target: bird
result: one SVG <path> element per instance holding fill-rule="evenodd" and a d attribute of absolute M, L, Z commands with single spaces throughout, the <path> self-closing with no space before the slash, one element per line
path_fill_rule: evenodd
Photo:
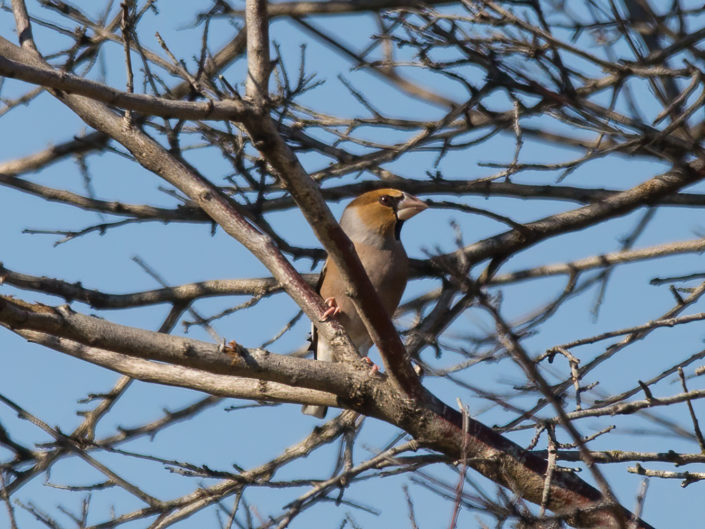
<path fill-rule="evenodd" d="M 387 188 L 365 192 L 350 202 L 344 210 L 339 222 L 342 229 L 352 242 L 360 260 L 387 313 L 391 318 L 399 303 L 408 280 L 408 258 L 400 240 L 401 226 L 408 220 L 426 209 L 428 205 L 413 195 L 396 189 Z M 323 318 L 336 317 L 344 328 L 361 356 L 365 358 L 372 345 L 372 341 L 350 298 L 346 294 L 346 288 L 338 267 L 329 258 L 325 263 L 319 278 L 317 290 L 329 308 L 325 312 Z M 311 344 L 315 359 L 321 361 L 334 361 L 334 352 L 325 339 L 317 334 L 315 325 L 312 325 Z M 320 418 L 324 418 L 328 407 L 317 405 L 303 405 L 302 413 Z"/>

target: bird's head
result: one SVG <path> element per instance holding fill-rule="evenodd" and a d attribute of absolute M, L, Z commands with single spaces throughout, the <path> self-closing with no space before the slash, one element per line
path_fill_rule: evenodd
<path fill-rule="evenodd" d="M 369 239 L 376 239 L 382 242 L 392 239 L 398 239 L 403 222 L 419 213 L 428 207 L 425 203 L 414 196 L 396 189 L 387 188 L 367 192 L 354 199 L 346 208 L 341 219 L 341 226 L 349 237 L 355 242 L 377 242 Z"/>

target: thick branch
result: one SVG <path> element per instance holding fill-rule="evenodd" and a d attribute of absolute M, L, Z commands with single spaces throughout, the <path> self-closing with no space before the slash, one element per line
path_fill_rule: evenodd
<path fill-rule="evenodd" d="M 30 341 L 142 381 L 192 389 L 223 397 L 239 398 L 260 401 L 299 403 L 332 406 L 339 406 L 337 399 L 334 394 L 259 379 L 238 377 L 227 374 L 216 374 L 201 370 L 173 364 L 152 361 L 85 345 L 76 341 L 40 332 L 14 328 L 13 331 Z"/>
<path fill-rule="evenodd" d="M 381 383 L 379 379 L 369 376 L 364 369 L 346 365 L 336 365 L 288 356 L 274 354 L 262 349 L 250 349 L 240 346 L 227 351 L 220 346 L 196 340 L 119 325 L 102 319 L 76 313 L 66 305 L 55 307 L 39 304 L 31 304 L 0 295 L 0 321 L 9 329 L 35 331 L 51 335 L 92 347 L 143 359 L 168 363 L 221 375 L 237 376 L 327 391 L 341 396 L 346 395 L 352 400 L 360 396 L 357 390 L 368 384 L 377 385 Z"/>

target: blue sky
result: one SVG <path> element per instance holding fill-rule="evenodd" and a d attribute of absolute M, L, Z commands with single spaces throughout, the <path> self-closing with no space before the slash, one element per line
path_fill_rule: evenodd
<path fill-rule="evenodd" d="M 212 236 L 210 225 L 141 223 L 88 235 L 54 247 L 57 236 L 22 234 L 23 228 L 76 230 L 103 221 L 97 214 L 43 201 L 3 187 L 0 194 L 0 260 L 11 270 L 63 279 L 116 294 L 159 287 L 131 258 L 139 256 L 173 285 L 209 279 L 268 276 L 267 270 L 219 228 Z M 142 438 L 126 446 L 129 450 L 226 469 L 233 463 L 251 469 L 303 438 L 318 422 L 299 414 L 297 405 L 225 411 L 239 402 L 222 401 L 193 420 L 172 426 L 154 439 Z M 66 433 L 80 423 L 78 399 L 109 389 L 119 375 L 29 343 L 8 332 L 0 332 L 0 392 Z M 534 355 L 553 345 L 658 318 L 675 304 L 667 288 L 648 285 L 652 277 L 701 271 L 701 257 L 689 255 L 627 265 L 615 270 L 597 320 L 590 315 L 596 289 L 563 305 L 559 313 L 524 345 Z M 291 527 L 337 526 L 348 511 L 363 527 L 408 527 L 402 485 L 409 484 L 420 528 L 448 522 L 452 506 L 403 476 L 365 481 L 352 487 L 344 498 L 380 509 L 378 516 L 344 505 L 325 504 L 299 516 Z M 367 113 L 345 90 L 337 75 L 341 73 L 390 115 L 438 120 L 443 110 L 405 96 L 364 71 L 354 70 L 327 47 L 307 39 L 307 69 L 326 83 L 302 97 L 301 102 L 323 111 L 351 117 Z M 703 348 L 702 326 L 694 324 L 655 332 L 591 374 L 587 382 L 599 382 L 598 391 L 618 392 Z M 80 134 L 86 126 L 46 93 L 33 102 L 0 117 L 0 162 L 17 158 Z M 631 231 L 645 212 L 641 210 L 575 234 L 564 235 L 523 251 L 506 262 L 500 273 L 618 250 L 621 237 Z M 119 155 L 108 153 L 86 159 L 97 198 L 173 207 L 175 200 L 158 188 L 165 183 Z M 504 231 L 505 227 L 482 216 L 431 209 L 404 227 L 403 239 L 410 257 L 453 250 L 455 234 L 448 221 L 457 221 L 466 244 Z M 164 409 L 174 409 L 204 397 L 194 392 L 136 382 L 100 427 L 97 436 L 159 418 Z M 259 346 L 297 313 L 293 302 L 279 295 L 213 324 L 220 335 L 248 346 Z M 701 517 L 698 507 L 701 483 L 682 489 L 677 480 L 650 480 L 644 518 L 656 527 L 693 526 Z M 662 164 L 626 156 L 611 156 L 582 166 L 563 181 L 564 185 L 626 189 L 667 169 Z M 192 27 L 195 10 L 163 7 L 159 18 L 147 14 L 141 28 L 142 44 L 155 51 L 160 49 L 153 36 L 158 29 L 174 54 L 190 63 L 200 44 L 200 27 Z M 658 428 L 644 418 L 619 418 L 617 431 L 590 444 L 592 449 L 698 452 L 694 439 L 658 435 Z M 448 179 L 480 179 L 498 172 L 482 163 L 512 161 L 514 137 L 503 133 L 472 149 L 450 153 L 438 167 Z M 146 488 L 163 500 L 192 490 L 196 481 L 166 471 L 162 465 L 101 453 L 100 460 L 147 484 Z M 635 246 L 640 247 L 694 238 L 702 228 L 701 213 L 695 209 L 663 207 Z M 562 291 L 566 277 L 536 280 L 502 288 L 502 314 L 515 321 Z M 576 207 L 574 203 L 473 196 L 467 202 L 524 222 Z M 469 405 L 473 417 L 489 425 L 506 423 L 513 415 L 444 380 L 427 378 L 424 383 L 448 404 L 459 398 Z M 60 502 L 78 511 L 81 495 L 49 487 L 42 475 L 24 487 L 18 497 L 49 511 L 64 523 L 69 520 L 55 509 Z M 468 378 L 474 384 L 509 393 L 525 381 L 520 369 L 506 362 L 475 365 Z M 74 309 L 119 323 L 155 330 L 169 311 L 167 306 L 121 311 L 97 311 L 77 303 Z M 352 17 L 318 17 L 313 20 L 331 33 L 359 46 L 364 36 L 376 32 L 374 20 L 365 14 Z M 83 178 L 70 158 L 27 178 L 48 185 L 85 194 Z M 335 443 L 284 470 L 278 478 L 329 476 L 339 446 Z M 304 35 L 292 23 L 281 20 L 272 23 L 271 39 L 280 42 L 284 62 L 295 72 Z M 294 245 L 320 246 L 298 210 L 268 215 Z M 48 480 L 52 483 L 89 484 L 104 478 L 72 457 L 55 466 Z M 602 467 L 624 506 L 632 506 L 642 478 L 626 473 L 627 464 Z M 525 138 L 521 162 L 562 161 L 576 158 L 579 152 Z M 369 418 L 357 445 L 360 458 L 385 446 L 399 431 Z M 199 149 L 187 155 L 203 174 L 219 184 L 232 170 L 215 149 Z M 107 46 L 91 76 L 98 79 L 102 68 L 110 85 L 124 87 L 124 65 L 120 46 Z M 414 153 L 386 166 L 406 178 L 424 178 L 435 162 L 435 153 Z M 276 515 L 292 495 L 263 487 L 248 494 L 248 502 L 261 516 Z M 113 503 L 120 512 L 140 505 L 126 493 L 111 489 L 93 495 L 94 522 L 103 519 Z M 47 442 L 47 436 L 0 405 L 0 422 L 22 443 Z M 492 324 L 480 310 L 470 310 L 448 330 L 449 339 L 485 332 Z M 309 323 L 303 319 L 270 350 L 286 354 L 304 344 Z M 409 74 L 449 97 L 463 98 L 461 87 L 418 71 Z M 222 19 L 211 27 L 210 48 L 216 50 L 236 33 L 230 22 Z M 204 299 L 194 307 L 203 315 L 211 315 L 246 299 Z M 646 84 L 634 86 L 642 112 L 653 117 L 660 110 Z M 50 30 L 36 28 L 39 48 L 46 54 L 67 44 Z M 514 182 L 555 184 L 557 173 L 532 171 L 516 175 Z M 656 410 L 654 414 L 691 428 L 685 406 Z M 3 286 L 0 292 L 55 305 L 64 301 Z M 192 517 L 177 527 L 194 528 L 213 523 L 213 510 Z M 245 64 L 241 58 L 225 72 L 231 84 L 243 83 Z M 14 40 L 12 14 L 0 11 L 0 35 Z M 15 97 L 29 89 L 25 84 L 6 80 L 2 96 Z M 325 167 L 329 160 L 307 154 L 301 159 L 310 172 Z M 441 368 L 459 360 L 449 352 L 436 361 L 429 349 L 423 358 Z M 425 279 L 409 284 L 406 299 L 439 282 Z M 585 436 L 611 423 L 607 420 L 578 422 Z M 657 387 L 663 396 L 680 392 L 673 376 Z M 612 342 L 580 348 L 581 358 L 590 359 Z M 525 125 L 560 128 L 553 119 L 543 117 L 528 119 Z M 480 527 L 474 512 L 461 513 L 460 527 Z M 455 473 L 439 465 L 428 471 L 455 483 Z M 492 495 L 495 486 L 471 472 L 470 477 Z M 510 438 L 525 445 L 533 431 L 511 433 Z M 188 336 L 211 341 L 205 331 L 193 326 Z M 551 369 L 561 378 L 568 371 L 560 358 Z M 34 522 L 19 509 L 20 527 L 32 527 Z M 528 406 L 536 398 L 514 397 L 512 403 Z M 503 107 L 507 97 L 498 92 L 490 102 Z M 29 1 L 29 12 L 54 17 Z M 302 259 L 294 264 L 307 273 L 311 264 Z M 333 203 L 330 208 L 339 216 L 344 203 Z M 0 511 L 0 526 L 6 524 L 5 510 Z M 143 521 L 125 527 L 145 527 Z M 700 387 L 697 377 L 689 387 Z M 653 463 L 649 468 L 671 468 Z M 697 304 L 687 312 L 703 310 Z M 0 448 L 4 460 L 10 453 Z"/>

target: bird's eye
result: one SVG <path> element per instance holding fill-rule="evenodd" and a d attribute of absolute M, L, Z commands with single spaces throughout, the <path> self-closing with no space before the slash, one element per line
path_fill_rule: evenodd
<path fill-rule="evenodd" d="M 379 198 L 379 201 L 382 205 L 387 206 L 391 206 L 392 204 L 392 197 L 388 195 L 384 195 Z"/>

